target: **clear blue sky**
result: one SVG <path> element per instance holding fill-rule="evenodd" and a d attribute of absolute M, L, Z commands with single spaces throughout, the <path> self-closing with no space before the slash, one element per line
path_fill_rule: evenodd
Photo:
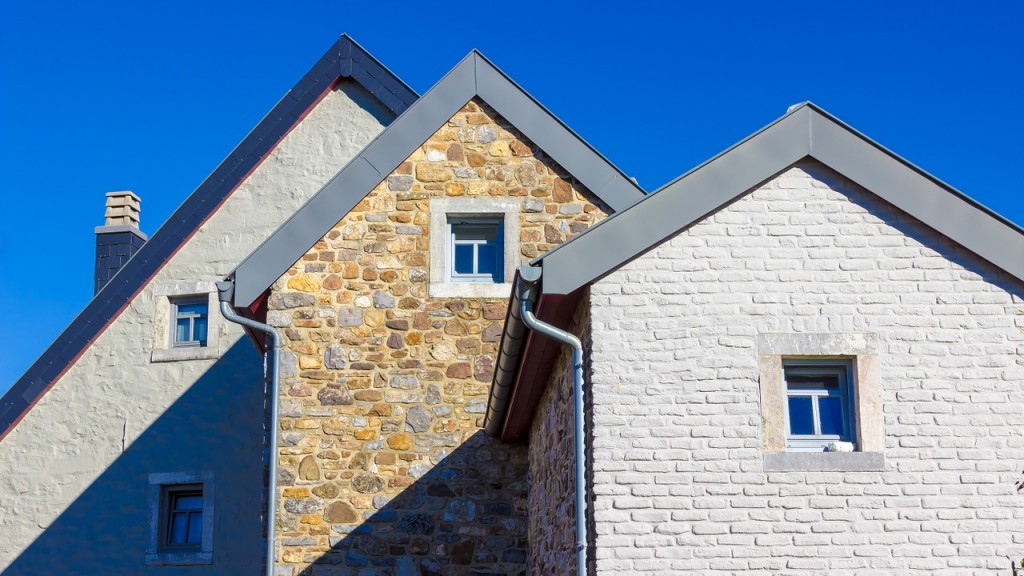
<path fill-rule="evenodd" d="M 810 99 L 899 154 L 1018 223 L 1024 223 L 1024 185 L 1019 174 L 1024 156 L 1024 3 L 1020 2 L 709 2 L 448 3 L 314 2 L 23 2 L 0 0 L 0 161 L 6 217 L 0 236 L 0 391 L 7 390 L 92 297 L 93 227 L 101 224 L 105 191 L 131 189 L 143 197 L 142 229 L 150 235 L 340 35 L 346 31 L 421 94 L 472 48 L 477 48 L 646 189 L 654 189 L 783 114 L 789 105 Z"/>

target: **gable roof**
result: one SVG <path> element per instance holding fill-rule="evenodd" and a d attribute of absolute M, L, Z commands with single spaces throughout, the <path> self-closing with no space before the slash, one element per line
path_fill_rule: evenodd
<path fill-rule="evenodd" d="M 536 315 L 555 325 L 566 326 L 581 296 L 579 290 L 703 219 L 804 158 L 815 159 L 1015 277 L 1024 282 L 1024 230 L 1018 226 L 878 144 L 809 101 L 791 108 L 784 116 L 644 198 L 626 210 L 619 212 L 532 261 L 529 268 L 517 273 L 489 399 L 486 426 L 489 433 L 511 441 L 527 432 L 559 345 L 525 330 L 517 309 L 520 293 L 527 285 L 540 290 Z"/>
<path fill-rule="evenodd" d="M 734 146 L 659 189 L 627 211 L 619 213 L 530 262 L 544 267 L 543 291 L 548 294 L 567 294 L 609 273 L 641 253 L 713 213 L 763 181 L 804 158 L 814 158 L 1020 280 L 1024 280 L 1024 229 L 878 144 L 809 101 L 792 108 L 784 116 Z"/>
<path fill-rule="evenodd" d="M 235 281 L 234 306 L 243 308 L 253 302 L 364 197 L 471 99 L 478 96 L 617 213 L 645 196 L 641 188 L 478 52 L 474 50 L 374 140 L 232 272 Z"/>
<path fill-rule="evenodd" d="M 147 283 L 275 147 L 286 134 L 341 80 L 349 79 L 357 83 L 376 98 L 397 117 L 417 99 L 417 94 L 346 34 L 339 39 L 274 107 L 226 158 L 175 211 L 149 240 L 93 298 L 80 313 L 24 374 L 0 399 L 0 440 L 4 437 L 131 301 Z"/>

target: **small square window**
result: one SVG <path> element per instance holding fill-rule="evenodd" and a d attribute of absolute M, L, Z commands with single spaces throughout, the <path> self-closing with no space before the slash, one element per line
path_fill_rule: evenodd
<path fill-rule="evenodd" d="M 164 487 L 164 496 L 165 516 L 163 544 L 165 551 L 196 551 L 200 549 L 202 540 L 203 494 L 201 485 L 172 485 Z"/>
<path fill-rule="evenodd" d="M 173 311 L 173 325 L 171 346 L 176 348 L 207 347 L 208 319 L 208 303 L 206 297 L 201 298 L 192 298 L 172 299 L 171 303 Z"/>
<path fill-rule="evenodd" d="M 800 451 L 819 452 L 828 450 L 830 444 L 841 442 L 854 443 L 856 430 L 852 387 L 850 381 L 851 367 L 849 362 L 841 360 L 783 360 L 783 371 L 786 395 L 786 447 L 788 451 Z"/>
<path fill-rule="evenodd" d="M 146 564 L 151 566 L 209 564 L 213 561 L 213 549 L 214 489 L 212 472 L 150 473 L 150 533 L 146 553 Z"/>
<path fill-rule="evenodd" d="M 503 224 L 501 217 L 464 217 L 448 215 L 449 262 L 450 282 L 504 283 Z"/>

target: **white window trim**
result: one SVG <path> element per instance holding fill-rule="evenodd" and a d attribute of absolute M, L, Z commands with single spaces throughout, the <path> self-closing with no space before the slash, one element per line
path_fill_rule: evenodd
<path fill-rule="evenodd" d="M 805 333 L 801 334 L 761 334 L 757 336 L 758 361 L 760 380 L 762 434 L 765 471 L 788 471 L 834 470 L 839 471 L 874 471 L 885 470 L 884 453 L 885 441 L 882 410 L 882 385 L 878 358 L 879 344 L 877 335 L 856 333 Z M 783 358 L 815 360 L 849 360 L 851 364 L 852 410 L 855 419 L 853 434 L 856 441 L 856 451 L 851 453 L 833 452 L 787 452 L 786 443 L 786 387 L 783 375 Z"/>
<path fill-rule="evenodd" d="M 148 496 L 149 514 L 149 536 L 146 547 L 145 562 L 147 566 L 197 565 L 213 563 L 214 497 L 214 475 L 211 471 L 195 472 L 152 473 L 149 476 L 149 492 Z M 164 493 L 167 486 L 201 484 L 203 492 L 203 519 L 201 544 L 199 551 L 181 551 L 169 552 L 164 550 L 160 541 L 162 524 L 166 521 Z"/>
<path fill-rule="evenodd" d="M 215 312 L 219 307 L 215 284 L 211 282 L 190 282 L 186 283 L 156 285 L 154 289 L 154 298 L 155 304 L 153 346 L 151 361 L 158 362 L 215 359 L 219 357 L 219 335 L 221 327 L 220 315 Z M 174 324 L 172 299 L 203 296 L 207 298 L 208 311 L 207 324 L 207 346 L 172 346 Z"/>
<path fill-rule="evenodd" d="M 796 435 L 786 432 L 786 451 L 824 452 L 827 445 L 834 442 L 856 442 L 856 430 L 857 414 L 852 392 L 852 361 L 848 359 L 823 360 L 819 359 L 797 359 L 783 358 L 782 364 L 784 385 L 786 398 L 785 406 L 785 430 L 790 431 L 789 398 L 796 396 L 812 398 L 813 421 L 816 429 L 820 426 L 819 396 L 839 396 L 844 407 L 845 420 L 844 425 L 845 439 L 842 435 L 811 434 L 807 435 Z M 816 372 L 835 371 L 839 373 L 839 390 L 831 394 L 824 389 L 791 389 L 785 375 L 788 369 L 807 369 Z"/>
<path fill-rule="evenodd" d="M 428 292 L 431 297 L 504 298 L 510 297 L 513 277 L 518 263 L 520 229 L 519 225 L 520 201 L 515 199 L 499 198 L 435 198 L 430 200 L 430 280 Z M 503 283 L 452 281 L 451 274 L 450 233 L 448 222 L 448 215 L 471 217 L 497 217 L 502 219 L 501 227 L 503 232 Z"/>

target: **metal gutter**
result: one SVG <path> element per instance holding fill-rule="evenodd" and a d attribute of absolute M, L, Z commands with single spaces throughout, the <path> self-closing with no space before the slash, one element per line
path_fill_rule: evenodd
<path fill-rule="evenodd" d="M 521 354 L 529 334 L 521 315 L 520 305 L 523 282 L 520 277 L 520 271 L 517 270 L 512 289 L 512 294 L 506 315 L 503 332 L 496 363 L 495 375 L 491 388 L 485 420 L 485 431 L 492 436 L 500 436 L 515 383 L 515 378 Z"/>
<path fill-rule="evenodd" d="M 530 329 L 571 347 L 572 351 L 574 413 L 574 446 L 576 549 L 576 576 L 586 576 L 587 570 L 586 483 L 585 479 L 586 463 L 584 427 L 583 371 L 584 353 L 581 341 L 574 335 L 537 319 L 533 312 L 535 302 L 539 295 L 539 285 L 542 269 L 528 267 L 521 271 L 517 284 L 520 316 L 524 325 Z"/>
<path fill-rule="evenodd" d="M 278 332 L 271 326 L 237 315 L 231 305 L 234 289 L 234 281 L 217 282 L 218 296 L 222 315 L 229 321 L 250 329 L 260 331 L 266 334 L 269 340 L 269 345 L 265 354 L 265 371 L 269 363 L 270 381 L 269 402 L 271 409 L 268 431 L 269 448 L 268 455 L 268 482 L 266 540 L 266 559 L 265 572 L 266 576 L 274 576 L 277 480 L 278 442 L 278 410 L 279 398 L 281 338 Z"/>

